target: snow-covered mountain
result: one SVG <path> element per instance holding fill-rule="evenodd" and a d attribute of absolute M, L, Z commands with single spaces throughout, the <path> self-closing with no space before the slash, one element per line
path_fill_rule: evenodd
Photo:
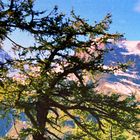
<path fill-rule="evenodd" d="M 140 41 L 124 41 L 120 40 L 116 45 L 108 44 L 107 47 L 109 48 L 113 48 L 113 50 L 106 54 L 104 60 L 105 66 L 114 65 L 117 63 L 125 63 L 129 62 L 130 64 L 129 68 L 124 71 L 117 71 L 113 74 L 105 74 L 103 78 L 102 78 L 100 82 L 100 86 L 99 86 L 101 91 L 103 90 L 107 92 L 113 91 L 118 93 L 130 95 L 128 94 L 136 94 L 138 100 L 139 99 L 140 101 Z"/>

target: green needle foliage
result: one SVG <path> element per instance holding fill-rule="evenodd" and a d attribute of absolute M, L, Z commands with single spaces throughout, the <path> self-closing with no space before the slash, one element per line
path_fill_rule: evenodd
<path fill-rule="evenodd" d="M 110 34 L 108 30 L 111 22 L 111 15 L 109 14 L 101 21 L 92 25 L 88 24 L 88 22 L 75 14 L 72 10 L 71 17 L 66 17 L 63 13 L 58 13 L 57 6 L 48 14 L 44 12 L 34 11 L 34 2 L 31 0 L 13 0 L 5 2 L 4 0 L 0 0 L 0 36 L 1 42 L 8 38 L 13 44 L 13 50 L 16 55 L 15 59 L 1 68 L 0 72 L 2 84 L 0 86 L 0 105 L 3 110 L 7 111 L 12 109 L 15 119 L 19 117 L 20 112 L 24 112 L 27 118 L 28 127 L 20 132 L 19 137 L 24 137 L 31 135 L 34 140 L 40 140 L 61 139 L 67 133 L 65 123 L 68 120 L 72 120 L 81 133 L 81 137 L 86 135 L 86 137 L 98 140 L 102 139 L 98 133 L 106 132 L 106 123 L 121 128 L 130 130 L 139 134 L 138 125 L 139 120 L 138 116 L 140 112 L 138 107 L 138 103 L 132 95 L 121 101 L 121 96 L 117 94 L 107 95 L 103 94 L 103 91 L 98 92 L 96 87 L 98 82 L 97 75 L 105 73 L 113 73 L 115 70 L 127 68 L 127 64 L 122 64 L 105 68 L 104 65 L 104 56 L 108 51 L 104 46 L 111 40 L 115 41 L 121 37 L 123 37 L 119 34 Z M 10 38 L 10 34 L 16 30 L 21 30 L 21 33 L 26 31 L 28 33 L 33 37 L 36 43 L 31 46 L 23 47 Z"/>

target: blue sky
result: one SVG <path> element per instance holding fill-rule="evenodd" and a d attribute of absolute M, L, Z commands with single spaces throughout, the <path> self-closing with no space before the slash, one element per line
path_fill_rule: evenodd
<path fill-rule="evenodd" d="M 116 32 L 125 33 L 125 37 L 129 40 L 140 40 L 140 0 L 36 0 L 36 8 L 42 10 L 42 9 L 46 9 L 49 11 L 55 6 L 53 5 L 58 5 L 60 11 L 68 15 L 72 9 L 73 8 L 74 9 L 76 14 L 80 15 L 86 19 L 90 20 L 89 21 L 89 23 L 93 23 L 94 21 L 98 21 L 102 19 L 107 13 L 111 13 L 112 15 L 112 20 L 113 22 L 111 26 L 110 27 L 110 31 L 112 32 Z"/>
<path fill-rule="evenodd" d="M 76 14 L 86 19 L 88 19 L 90 24 L 94 23 L 94 21 L 98 21 L 102 20 L 104 16 L 108 13 L 112 13 L 112 20 L 113 22 L 110 27 L 110 32 L 114 32 L 114 33 L 118 32 L 126 35 L 123 36 L 128 40 L 134 41 L 139 40 L 140 40 L 140 0 L 35 0 L 35 9 L 40 10 L 47 10 L 48 14 L 56 4 L 59 7 L 59 11 L 64 13 L 68 16 L 69 15 L 71 10 L 74 9 Z M 13 39 L 18 43 L 24 46 L 32 45 L 33 41 L 29 34 L 27 34 L 19 32 L 15 32 L 11 37 Z M 11 46 L 9 41 L 6 41 L 4 46 L 5 50 L 9 51 L 10 50 L 11 52 Z"/>

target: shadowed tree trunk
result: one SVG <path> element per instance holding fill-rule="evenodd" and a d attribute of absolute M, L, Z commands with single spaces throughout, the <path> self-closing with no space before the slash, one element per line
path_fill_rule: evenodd
<path fill-rule="evenodd" d="M 39 100 L 36 105 L 37 117 L 37 123 L 38 127 L 37 125 L 38 131 L 34 134 L 33 135 L 33 139 L 36 140 L 46 140 L 48 139 L 44 137 L 45 132 L 46 120 L 48 112 L 48 108 L 44 105 L 43 106 L 44 103 L 40 100 Z"/>

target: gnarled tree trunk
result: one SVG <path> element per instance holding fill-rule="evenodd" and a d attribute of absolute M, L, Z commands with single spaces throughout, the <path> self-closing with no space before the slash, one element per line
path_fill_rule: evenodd
<path fill-rule="evenodd" d="M 45 135 L 46 120 L 48 112 L 48 107 L 46 107 L 42 101 L 44 100 L 41 100 L 37 102 L 36 107 L 37 114 L 36 115 L 37 119 L 36 117 L 37 121 L 37 127 L 38 131 L 33 134 L 33 139 L 36 140 L 47 140 L 47 137 L 46 139 L 44 135 Z"/>

